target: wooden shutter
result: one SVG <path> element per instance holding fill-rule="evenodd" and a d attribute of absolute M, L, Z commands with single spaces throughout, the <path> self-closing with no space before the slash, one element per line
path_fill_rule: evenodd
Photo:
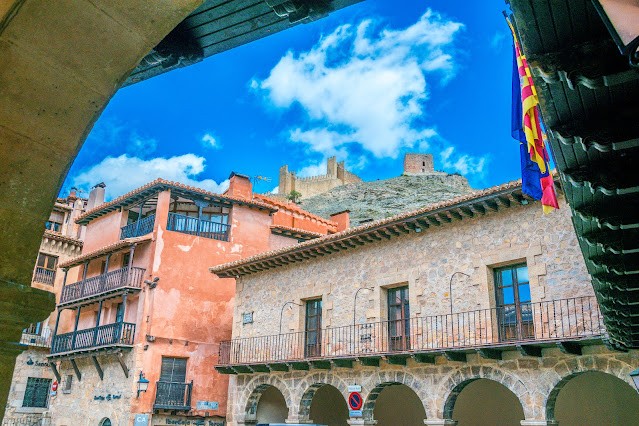
<path fill-rule="evenodd" d="M 186 381 L 186 367 L 187 359 L 183 358 L 163 357 L 162 360 L 160 381 L 183 383 L 187 382 Z"/>

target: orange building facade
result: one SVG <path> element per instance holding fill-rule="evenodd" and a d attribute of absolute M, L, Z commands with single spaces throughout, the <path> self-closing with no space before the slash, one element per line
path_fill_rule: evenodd
<path fill-rule="evenodd" d="M 233 173 L 229 189 L 222 195 L 159 179 L 107 203 L 99 200 L 75 221 L 87 227 L 82 254 L 61 264 L 66 276 L 58 301 L 58 316 L 48 361 L 61 387 L 51 398 L 49 415 L 54 425 L 77 425 L 80 417 L 85 425 L 113 425 L 224 424 L 227 405 L 228 378 L 215 372 L 220 341 L 231 338 L 236 280 L 211 277 L 208 267 L 229 262 L 339 231 L 345 222 L 333 222 L 308 213 L 291 204 L 282 203 L 253 193 L 249 177 Z"/>

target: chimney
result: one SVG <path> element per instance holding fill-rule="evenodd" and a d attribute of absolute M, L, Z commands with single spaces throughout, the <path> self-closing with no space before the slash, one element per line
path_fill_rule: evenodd
<path fill-rule="evenodd" d="M 246 199 L 251 201 L 252 197 L 252 184 L 249 176 L 233 172 L 232 172 L 229 178 L 230 180 L 229 187 L 225 193 L 227 195 Z"/>
<path fill-rule="evenodd" d="M 337 232 L 344 231 L 350 227 L 350 221 L 349 216 L 350 210 L 345 210 L 340 212 L 336 213 L 330 215 L 330 220 L 337 223 Z"/>
<path fill-rule="evenodd" d="M 90 192 L 86 208 L 87 212 L 88 211 L 104 203 L 105 193 L 105 188 L 106 186 L 104 182 L 101 182 L 93 187 Z"/>

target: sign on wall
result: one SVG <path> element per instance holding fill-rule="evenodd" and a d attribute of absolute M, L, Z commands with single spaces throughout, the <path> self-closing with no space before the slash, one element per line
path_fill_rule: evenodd
<path fill-rule="evenodd" d="M 197 401 L 196 409 L 207 410 L 217 410 L 219 406 L 218 402 L 212 401 Z"/>
<path fill-rule="evenodd" d="M 358 417 L 362 417 L 362 409 L 363 399 L 361 395 L 358 391 L 354 391 L 349 394 L 348 402 L 350 410 L 349 411 L 349 416 L 354 418 Z"/>
<path fill-rule="evenodd" d="M 361 385 L 348 385 L 348 392 L 361 392 Z"/>
<path fill-rule="evenodd" d="M 137 414 L 136 413 L 135 418 L 134 426 L 148 426 L 149 416 L 148 414 Z"/>
<path fill-rule="evenodd" d="M 243 313 L 242 316 L 243 324 L 246 324 L 253 323 L 253 312 L 249 312 L 247 313 Z"/>

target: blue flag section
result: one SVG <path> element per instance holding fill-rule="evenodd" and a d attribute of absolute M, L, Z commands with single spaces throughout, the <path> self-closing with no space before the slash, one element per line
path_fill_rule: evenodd
<path fill-rule="evenodd" d="M 538 165 L 530 159 L 530 154 L 528 154 L 526 137 L 523 128 L 523 116 L 521 96 L 521 90 L 515 49 L 513 46 L 513 64 L 512 87 L 512 103 L 511 136 L 520 142 L 520 155 L 522 179 L 522 189 L 524 193 L 535 199 L 540 200 L 543 194 L 540 181 L 541 173 Z"/>

